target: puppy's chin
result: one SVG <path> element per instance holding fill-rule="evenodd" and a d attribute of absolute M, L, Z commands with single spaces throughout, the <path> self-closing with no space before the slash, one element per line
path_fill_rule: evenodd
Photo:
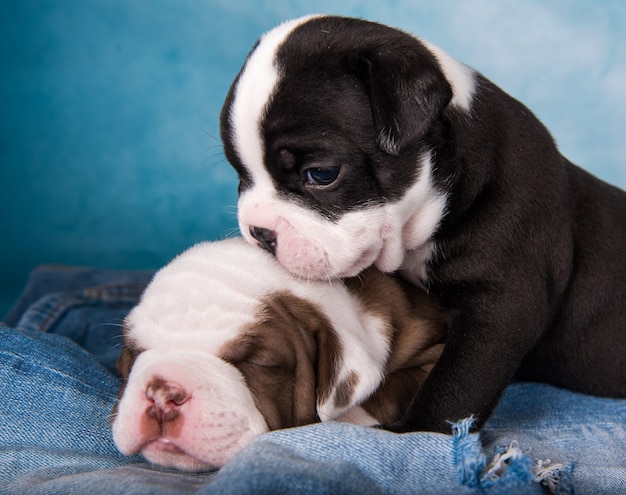
<path fill-rule="evenodd" d="M 172 443 L 160 439 L 152 442 L 144 447 L 141 452 L 142 456 L 151 463 L 168 468 L 189 472 L 204 472 L 214 470 L 223 467 L 229 459 L 224 458 L 218 461 L 214 460 L 208 463 L 196 458 L 182 450 Z"/>
<path fill-rule="evenodd" d="M 329 280 L 337 278 L 353 277 L 357 275 L 367 268 L 372 265 L 372 258 L 369 252 L 354 263 L 346 266 L 331 268 L 330 265 L 320 262 L 319 264 L 313 259 L 308 259 L 301 260 L 298 258 L 292 258 L 289 254 L 283 255 L 279 249 L 277 252 L 277 258 L 281 265 L 298 278 L 309 280 Z"/>
<path fill-rule="evenodd" d="M 338 278 L 355 276 L 375 262 L 381 249 L 380 245 L 366 246 L 362 249 L 347 248 L 339 256 L 335 256 L 324 249 L 320 244 L 308 239 L 284 239 L 284 243 L 279 236 L 277 246 L 276 257 L 280 264 L 297 277 L 309 280 L 326 280 Z"/>

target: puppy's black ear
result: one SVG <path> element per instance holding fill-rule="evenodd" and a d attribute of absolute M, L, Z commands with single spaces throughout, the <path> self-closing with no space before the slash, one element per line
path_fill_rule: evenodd
<path fill-rule="evenodd" d="M 378 134 L 378 145 L 386 152 L 392 155 L 398 155 L 409 144 L 426 135 L 434 120 L 452 98 L 452 89 L 431 53 L 416 40 L 414 45 L 400 46 L 392 44 L 373 50 L 352 55 L 349 64 L 366 86 L 369 93 L 370 103 L 375 127 Z"/>

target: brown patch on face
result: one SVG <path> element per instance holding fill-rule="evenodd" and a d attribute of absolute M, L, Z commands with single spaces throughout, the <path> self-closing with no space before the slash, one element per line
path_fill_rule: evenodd
<path fill-rule="evenodd" d="M 116 363 L 115 369 L 124 381 L 128 378 L 134 362 L 139 354 L 139 352 L 129 348 L 128 348 L 125 343 L 120 355 Z"/>
<path fill-rule="evenodd" d="M 440 358 L 445 342 L 449 320 L 443 309 L 422 290 L 394 276 L 383 274 L 374 268 L 370 268 L 357 277 L 344 280 L 347 287 L 362 303 L 367 311 L 385 320 L 388 336 L 391 343 L 391 350 L 385 369 L 386 377 L 383 383 L 362 406 L 369 413 L 381 423 L 390 423 L 402 417 L 419 388 L 423 384 L 432 368 Z"/>
<path fill-rule="evenodd" d="M 125 321 L 122 325 L 122 339 L 123 345 L 121 353 L 116 363 L 115 369 L 120 376 L 122 381 L 110 418 L 111 422 L 117 413 L 119 401 L 123 394 L 127 384 L 127 380 L 133 365 L 140 352 L 132 344 L 128 336 L 129 334 L 129 329 Z"/>
<path fill-rule="evenodd" d="M 359 381 L 359 376 L 353 371 L 351 371 L 348 376 L 337 385 L 335 394 L 334 403 L 335 407 L 339 409 L 347 407 L 351 402 L 357 385 Z"/>
<path fill-rule="evenodd" d="M 338 339 L 328 320 L 317 306 L 288 292 L 280 292 L 266 298 L 255 323 L 246 328 L 241 336 L 225 344 L 218 355 L 238 368 L 244 377 L 255 401 L 256 406 L 264 417 L 270 430 L 296 426 L 318 422 L 317 403 L 321 398 L 327 398 L 335 381 L 341 354 Z"/>

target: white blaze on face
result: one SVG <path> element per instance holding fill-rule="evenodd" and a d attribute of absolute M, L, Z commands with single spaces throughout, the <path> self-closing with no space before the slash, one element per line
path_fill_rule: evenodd
<path fill-rule="evenodd" d="M 252 439 L 268 430 L 265 420 L 255 406 L 253 398 L 240 372 L 218 357 L 223 345 L 240 335 L 241 329 L 254 321 L 264 297 L 269 293 L 289 286 L 290 278 L 269 254 L 252 248 L 239 237 L 215 243 L 201 243 L 185 251 L 157 273 L 145 291 L 140 302 L 126 318 L 127 343 L 141 351 L 133 366 L 113 424 L 114 439 L 121 452 L 130 455 L 140 452 L 152 462 L 185 470 L 201 470 L 221 466 Z M 176 407 L 171 421 L 161 422 L 149 410 L 153 407 L 148 392 L 149 385 L 156 380 L 172 383 L 188 398 Z"/>
<path fill-rule="evenodd" d="M 263 140 L 260 134 L 260 124 L 266 107 L 278 83 L 279 77 L 275 63 L 275 58 L 278 48 L 295 28 L 314 16 L 306 16 L 301 18 L 285 22 L 267 33 L 262 37 L 257 47 L 247 61 L 237 83 L 234 100 L 230 109 L 229 117 L 232 123 L 233 141 L 238 154 L 242 162 L 253 177 L 255 185 L 261 187 L 271 185 L 271 180 L 264 170 L 264 147 Z"/>

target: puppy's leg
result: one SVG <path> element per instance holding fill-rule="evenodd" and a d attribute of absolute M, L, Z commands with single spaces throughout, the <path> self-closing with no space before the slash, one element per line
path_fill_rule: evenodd
<path fill-rule="evenodd" d="M 412 401 L 407 412 L 400 421 L 381 427 L 395 432 L 426 431 L 451 433 L 451 424 L 468 417 L 475 417 L 474 428 L 479 429 L 489 417 L 505 388 L 510 382 L 524 356 L 538 338 L 530 329 L 545 328 L 545 320 L 539 312 L 520 311 L 526 305 L 509 303 L 517 299 L 511 295 L 493 294 L 489 295 L 494 301 L 493 305 L 484 305 L 484 299 L 488 294 L 481 294 L 482 304 L 468 296 L 464 299 L 470 303 L 460 309 L 451 324 L 449 337 L 441 357 Z M 495 301 L 503 297 L 510 297 L 505 311 Z"/>

